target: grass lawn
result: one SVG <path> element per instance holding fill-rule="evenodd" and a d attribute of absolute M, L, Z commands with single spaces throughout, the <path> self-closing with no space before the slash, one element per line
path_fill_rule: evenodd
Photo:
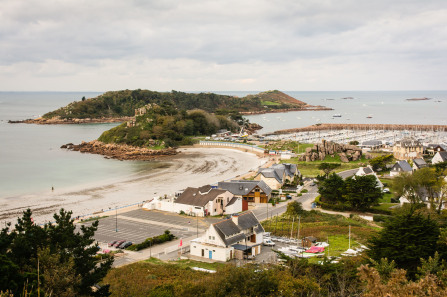
<path fill-rule="evenodd" d="M 272 101 L 261 101 L 261 104 L 267 106 L 274 106 L 281 105 L 281 103 Z"/>
<path fill-rule="evenodd" d="M 383 197 L 380 201 L 379 199 L 379 203 L 391 203 L 391 198 L 394 198 L 394 195 L 391 193 L 384 193 Z"/>
<path fill-rule="evenodd" d="M 311 143 L 301 143 L 294 141 L 275 141 L 263 146 L 262 147 L 269 150 L 291 150 L 292 152 L 300 154 L 305 152 L 306 148 L 315 146 Z"/>
<path fill-rule="evenodd" d="M 215 270 L 219 267 L 221 267 L 225 265 L 224 263 L 209 263 L 191 260 L 187 259 L 188 260 L 181 260 L 165 262 L 156 258 L 151 257 L 143 262 L 145 262 L 157 265 L 168 265 L 168 264 L 177 266 L 180 268 L 186 268 L 197 267 L 211 270 Z"/>
<path fill-rule="evenodd" d="M 380 203 L 380 205 L 371 207 L 374 209 L 380 210 L 391 211 L 390 207 L 400 204 L 398 203 Z"/>
<path fill-rule="evenodd" d="M 314 162 L 299 161 L 298 158 L 292 158 L 288 160 L 282 161 L 285 163 L 293 163 L 298 165 L 298 168 L 303 176 L 311 177 L 315 177 L 320 174 L 323 174 L 323 171 L 319 170 L 318 167 L 322 162 L 331 163 L 339 163 L 342 165 L 334 170 L 335 173 L 343 171 L 357 168 L 363 165 L 363 164 L 367 164 L 368 160 L 363 158 L 357 161 L 353 161 L 348 163 L 341 163 L 339 156 L 332 157 L 327 155 L 324 161 L 312 161 Z"/>

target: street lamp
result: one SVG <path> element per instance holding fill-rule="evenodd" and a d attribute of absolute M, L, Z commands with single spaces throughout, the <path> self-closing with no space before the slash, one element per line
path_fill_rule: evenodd
<path fill-rule="evenodd" d="M 116 230 L 114 231 L 118 232 L 117 218 L 117 207 L 116 210 L 116 217 L 115 215 L 116 219 Z"/>

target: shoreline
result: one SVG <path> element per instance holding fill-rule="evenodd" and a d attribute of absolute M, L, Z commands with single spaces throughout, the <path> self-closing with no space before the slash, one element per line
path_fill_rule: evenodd
<path fill-rule="evenodd" d="M 110 210 L 139 203 L 157 196 L 172 195 L 177 191 L 190 187 L 197 187 L 237 177 L 257 168 L 261 165 L 262 159 L 249 152 L 243 152 L 227 148 L 181 148 L 181 154 L 163 159 L 164 163 L 171 163 L 169 167 L 155 169 L 148 174 L 127 176 L 106 181 L 94 182 L 87 187 L 83 185 L 57 190 L 53 192 L 27 194 L 0 200 L 0 219 L 1 225 L 5 222 L 15 223 L 17 217 L 21 217 L 23 211 L 28 208 L 32 208 L 34 221 L 39 224 L 53 220 L 53 214 L 62 208 L 73 211 L 72 217 L 105 214 Z"/>

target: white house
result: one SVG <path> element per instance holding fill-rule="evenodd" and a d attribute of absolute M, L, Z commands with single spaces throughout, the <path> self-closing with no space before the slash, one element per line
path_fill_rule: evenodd
<path fill-rule="evenodd" d="M 423 168 L 427 167 L 428 165 L 425 161 L 424 159 L 420 158 L 415 158 L 417 159 L 413 159 L 413 167 L 412 165 L 413 171 Z"/>
<path fill-rule="evenodd" d="M 368 167 L 360 167 L 356 173 L 355 172 L 355 176 L 362 176 L 371 175 L 375 176 L 377 184 L 377 188 L 378 186 L 382 191 L 384 187 L 382 183 L 370 165 L 366 166 Z"/>
<path fill-rule="evenodd" d="M 199 188 L 195 188 L 189 187 L 176 199 L 174 203 L 176 212 L 180 212 L 181 209 L 187 214 L 194 214 L 199 216 L 210 215 L 212 216 L 217 215 L 224 215 L 226 207 L 230 202 L 234 196 L 229 191 L 217 189 L 213 189 L 210 185 L 206 185 Z"/>
<path fill-rule="evenodd" d="M 410 164 L 407 161 L 403 160 L 399 160 L 401 161 L 397 161 L 393 166 L 390 172 L 390 176 L 395 176 L 400 174 L 404 172 L 411 173 L 412 173 L 413 169 Z"/>
<path fill-rule="evenodd" d="M 192 240 L 190 244 L 190 255 L 198 257 L 212 259 L 219 261 L 227 261 L 236 258 L 241 259 L 245 256 L 255 256 L 261 253 L 261 248 L 263 240 L 264 229 L 256 217 L 250 210 L 243 213 L 235 215 L 228 219 L 223 220 L 213 224 L 209 227 L 204 236 Z"/>
<path fill-rule="evenodd" d="M 284 164 L 275 164 L 268 168 L 260 168 L 257 174 L 254 179 L 257 180 L 261 180 L 265 182 L 270 188 L 276 190 L 281 188 L 287 180 L 289 181 L 293 181 L 295 177 L 300 175 L 299 171 L 296 164 L 282 163 Z"/>
<path fill-rule="evenodd" d="M 432 159 L 432 164 L 436 164 L 438 163 L 447 161 L 447 151 L 438 151 L 434 156 Z"/>

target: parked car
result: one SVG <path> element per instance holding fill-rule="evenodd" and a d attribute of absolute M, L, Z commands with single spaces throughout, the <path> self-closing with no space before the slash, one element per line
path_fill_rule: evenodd
<path fill-rule="evenodd" d="M 109 248 L 110 247 L 111 247 L 119 241 L 117 240 L 115 240 L 108 243 Z"/>
<path fill-rule="evenodd" d="M 263 236 L 265 237 L 263 238 L 267 237 L 271 237 L 271 232 L 264 232 Z"/>
<path fill-rule="evenodd" d="M 117 248 L 118 246 L 125 242 L 125 240 L 122 240 L 118 241 L 114 244 L 112 246 Z"/>
<path fill-rule="evenodd" d="M 263 241 L 263 245 L 266 246 L 275 246 L 275 244 L 272 240 L 268 239 L 264 239 Z"/>
<path fill-rule="evenodd" d="M 127 241 L 123 243 L 119 246 L 118 247 L 118 248 L 123 249 L 124 249 L 132 245 L 133 243 L 131 241 Z"/>

